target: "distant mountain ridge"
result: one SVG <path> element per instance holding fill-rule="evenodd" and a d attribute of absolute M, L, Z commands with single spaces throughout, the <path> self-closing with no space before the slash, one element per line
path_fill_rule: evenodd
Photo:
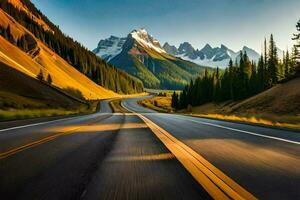
<path fill-rule="evenodd" d="M 134 30 L 125 37 L 121 37 L 111 36 L 106 39 L 100 40 L 96 49 L 92 50 L 95 54 L 113 65 L 140 79 L 146 87 L 151 88 L 176 89 L 182 88 L 193 78 L 204 72 L 205 68 L 194 63 L 176 57 L 169 53 L 161 46 L 159 41 L 152 36 L 144 29 L 137 30 Z"/>
<path fill-rule="evenodd" d="M 201 49 L 195 49 L 190 43 L 186 42 L 181 43 L 177 49 L 177 47 L 166 42 L 163 46 L 164 49 L 169 53 L 175 56 L 195 63 L 204 66 L 215 67 L 226 68 L 228 65 L 230 59 L 235 60 L 239 57 L 239 53 L 240 51 L 236 52 L 235 52 L 224 45 L 223 44 L 219 47 L 212 47 L 208 44 L 207 44 Z M 245 46 L 240 50 L 244 52 L 246 52 L 249 57 L 249 59 L 254 61 L 256 62 L 259 60 L 260 54 L 258 53 L 254 50 L 248 47 Z"/>

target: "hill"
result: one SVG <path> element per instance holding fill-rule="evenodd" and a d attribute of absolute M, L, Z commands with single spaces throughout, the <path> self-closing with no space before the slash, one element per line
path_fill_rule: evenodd
<path fill-rule="evenodd" d="M 173 89 L 182 89 L 190 80 L 203 73 L 205 69 L 209 69 L 188 61 L 176 57 L 166 52 L 161 46 L 158 40 L 154 38 L 144 29 L 132 31 L 126 38 L 120 38 L 113 36 L 107 39 L 100 41 L 97 48 L 92 52 L 106 60 L 113 65 L 140 79 L 144 84 L 148 88 Z"/>
<path fill-rule="evenodd" d="M 285 83 L 279 84 L 263 92 L 242 101 L 233 102 L 215 103 L 209 103 L 199 106 L 188 108 L 191 109 L 187 112 L 204 117 L 209 117 L 228 120 L 240 121 L 258 123 L 285 127 L 296 128 L 300 128 L 300 100 L 300 90 L 299 86 L 300 82 L 300 78 L 296 78 Z"/>
<path fill-rule="evenodd" d="M 15 108 L 58 108 L 75 109 L 81 105 L 81 101 L 66 95 L 39 81 L 26 75 L 19 71 L 4 63 L 0 62 L 0 99 L 1 104 L 0 107 L 6 109 L 10 107 Z"/>
<path fill-rule="evenodd" d="M 230 112 L 239 114 L 246 113 L 252 114 L 263 113 L 267 114 L 286 115 L 296 115 L 294 116 L 300 115 L 300 86 L 299 88 L 300 82 L 300 78 L 297 78 L 282 84 L 278 84 L 270 89 L 263 92 L 259 94 L 245 100 L 233 106 Z"/>
<path fill-rule="evenodd" d="M 141 82 L 101 60 L 92 53 L 71 38 L 63 34 L 58 27 L 53 24 L 28 0 L 0 0 L 0 32 L 1 34 L 0 61 L 34 78 L 42 74 L 45 80 L 50 76 L 54 87 L 57 87 L 71 95 L 76 96 L 79 92 L 83 98 L 89 100 L 106 98 L 115 96 L 119 93 L 126 94 L 139 92 L 143 90 L 143 86 Z"/>

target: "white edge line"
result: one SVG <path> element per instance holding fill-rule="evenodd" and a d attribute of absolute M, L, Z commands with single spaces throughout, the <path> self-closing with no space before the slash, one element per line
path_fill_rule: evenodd
<path fill-rule="evenodd" d="M 60 119 L 54 120 L 43 122 L 31 124 L 25 125 L 14 127 L 4 129 L 0 129 L 0 132 L 3 132 L 13 130 L 24 128 L 36 126 L 41 125 L 52 123 L 56 122 L 69 120 L 74 119 L 76 119 L 81 117 L 83 116 L 73 116 L 75 117 L 71 117 Z M 101 113 L 102 115 L 104 114 L 108 114 L 106 113 Z M 93 113 L 96 114 L 98 113 Z"/>
<path fill-rule="evenodd" d="M 197 121 L 192 119 L 186 118 L 186 120 L 201 124 L 207 125 L 219 128 L 221 128 L 229 130 L 243 133 L 255 136 L 271 139 L 280 141 L 289 143 L 294 144 L 300 145 L 300 142 L 298 142 L 281 138 L 277 137 L 264 135 L 248 131 L 232 128 L 219 125 L 210 123 Z M 181 116 L 174 116 L 177 118 L 183 117 Z M 128 109 L 125 105 L 126 109 L 127 109 L 132 112 L 132 110 Z M 123 102 L 121 102 L 121 105 L 124 106 Z"/>
<path fill-rule="evenodd" d="M 212 126 L 219 128 L 221 128 L 234 131 L 243 133 L 256 136 L 262 137 L 270 139 L 272 139 L 285 142 L 289 143 L 296 144 L 300 145 L 300 142 L 298 142 L 294 141 L 281 138 L 272 136 L 264 135 L 248 131 L 246 131 L 238 129 L 228 127 L 220 125 L 204 122 L 202 122 L 194 120 L 187 118 L 186 120 L 201 124 Z"/>

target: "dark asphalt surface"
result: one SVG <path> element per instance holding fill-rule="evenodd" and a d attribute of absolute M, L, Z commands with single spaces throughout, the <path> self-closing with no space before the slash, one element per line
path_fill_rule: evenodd
<path fill-rule="evenodd" d="M 57 120 L 44 123 L 17 128 L 10 127 L 6 130 L 0 129 L 0 154 L 14 149 L 13 153 L 4 158 L 0 158 L 0 199 L 88 199 L 209 199 L 208 194 L 204 190 L 151 131 L 140 118 L 129 113 L 112 113 L 107 100 L 101 104 L 100 113 Z M 157 113 L 137 105 L 136 101 L 142 98 L 124 100 L 123 105 L 127 108 L 142 114 L 183 142 L 258 198 L 263 199 L 300 199 L 300 133 L 291 131 L 208 119 L 177 115 Z M 32 142 L 41 141 L 38 145 Z M 44 142 L 43 138 L 51 138 Z M 19 152 L 18 147 L 24 147 Z M 33 146 L 23 146 L 29 144 Z"/>
<path fill-rule="evenodd" d="M 35 125 L 31 125 L 21 128 L 16 128 L 5 130 L 0 130 L 0 154 L 12 150 L 14 152 L 6 157 L 0 158 L 0 199 L 6 200 L 19 199 L 119 199 L 209 199 L 210 197 L 185 169 L 137 116 L 121 113 L 113 114 L 106 100 L 101 105 L 101 112 L 89 115 L 69 118 Z M 49 141 L 44 142 L 44 138 L 50 138 Z M 19 151 L 19 147 L 24 148 Z M 32 146 L 23 146 L 28 144 Z"/>
<path fill-rule="evenodd" d="M 194 150 L 223 172 L 260 199 L 276 199 L 280 200 L 287 199 L 300 199 L 300 133 L 296 132 L 265 127 L 208 119 L 178 115 L 157 113 L 137 105 L 136 101 L 146 97 L 135 99 L 128 99 L 123 102 L 123 106 L 136 112 L 141 113 L 145 116 L 183 142 Z"/>

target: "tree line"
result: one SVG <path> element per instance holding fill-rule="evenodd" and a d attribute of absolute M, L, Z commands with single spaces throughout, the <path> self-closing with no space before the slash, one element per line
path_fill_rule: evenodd
<path fill-rule="evenodd" d="M 15 40 L 11 32 L 11 29 L 9 25 L 6 27 L 1 27 L 0 25 L 0 35 L 4 38 L 11 43 L 15 45 L 25 52 L 27 52 L 29 50 L 29 46 L 27 42 L 26 35 L 23 35 Z"/>
<path fill-rule="evenodd" d="M 40 40 L 56 53 L 81 72 L 98 84 L 106 88 L 114 91 L 118 93 L 122 93 L 126 94 L 130 93 L 143 92 L 143 85 L 141 81 L 135 78 L 107 63 L 98 57 L 79 43 L 61 32 L 59 28 L 49 21 L 47 17 L 42 14 L 29 0 L 21 0 L 30 10 L 34 15 L 39 17 L 44 21 L 45 21 L 52 31 L 43 30 L 45 29 L 36 22 L 23 11 L 16 8 L 5 0 L 0 0 L 0 7 L 22 25 L 28 29 L 34 36 Z M 28 42 L 25 37 L 21 37 L 16 40 L 9 34 L 11 28 L 9 27 L 2 27 L 0 31 L 2 36 L 4 36 L 7 40 L 16 45 L 25 52 L 28 51 Z"/>
<path fill-rule="evenodd" d="M 231 59 L 228 66 L 223 72 L 218 68 L 211 73 L 206 70 L 203 76 L 202 76 L 190 81 L 190 84 L 185 87 L 181 93 L 174 92 L 172 96 L 172 107 L 176 109 L 181 109 L 186 108 L 189 106 L 197 106 L 211 102 L 222 102 L 231 100 L 234 101 L 245 99 L 268 89 L 280 82 L 284 82 L 300 75 L 300 56 L 299 52 L 300 44 L 300 19 L 296 26 L 298 32 L 293 38 L 296 42 L 291 52 L 288 51 L 284 52 L 281 60 L 279 57 L 273 35 L 270 36 L 269 43 L 267 46 L 266 38 L 264 42 L 264 51 L 257 63 L 250 61 L 246 52 L 241 52 L 237 59 L 233 62 Z"/>

